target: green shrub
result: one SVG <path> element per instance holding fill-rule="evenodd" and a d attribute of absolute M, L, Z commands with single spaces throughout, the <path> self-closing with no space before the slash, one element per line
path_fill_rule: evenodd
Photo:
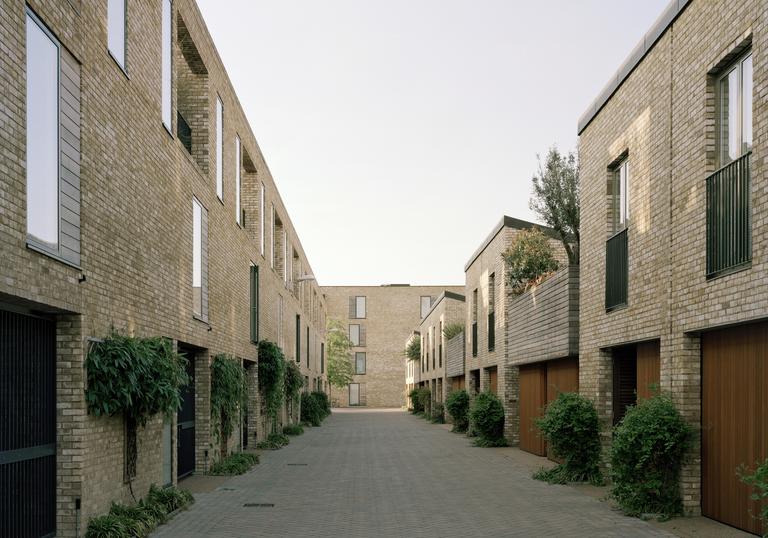
<path fill-rule="evenodd" d="M 283 405 L 285 394 L 285 382 L 286 362 L 282 350 L 273 342 L 262 340 L 258 346 L 258 377 L 259 389 L 264 398 L 264 402 L 267 416 L 275 423 L 277 415 Z"/>
<path fill-rule="evenodd" d="M 460 334 L 464 332 L 465 328 L 463 323 L 449 323 L 444 326 L 443 331 L 443 335 L 447 341 Z"/>
<path fill-rule="evenodd" d="M 122 517 L 109 514 L 90 519 L 85 535 L 86 538 L 132 538 L 127 526 L 127 521 Z"/>
<path fill-rule="evenodd" d="M 407 344 L 405 353 L 406 353 L 407 358 L 413 361 L 417 361 L 421 359 L 421 338 L 418 334 L 414 334 Z"/>
<path fill-rule="evenodd" d="M 323 415 L 323 418 L 326 418 L 331 415 L 331 407 L 330 400 L 328 396 L 325 392 L 321 391 L 315 391 L 311 394 L 314 394 Z"/>
<path fill-rule="evenodd" d="M 122 520 L 130 536 L 134 536 L 143 537 L 148 536 L 158 523 L 162 522 L 164 518 L 156 519 L 154 511 L 147 511 L 144 505 L 140 503 L 133 506 L 127 506 L 117 503 L 113 503 L 110 510 L 109 514 Z"/>
<path fill-rule="evenodd" d="M 211 411 L 211 416 L 214 434 L 217 439 L 228 439 L 232 434 L 235 425 L 240 416 L 240 410 L 245 408 L 247 404 L 247 395 L 248 391 L 245 370 L 240 360 L 225 354 L 215 356 L 210 366 L 211 374 L 211 393 L 210 397 Z"/>
<path fill-rule="evenodd" d="M 534 474 L 534 478 L 552 483 L 564 484 L 570 482 L 590 482 L 596 484 L 603 483 L 599 468 L 599 462 L 601 449 L 597 411 L 592 401 L 576 393 L 560 393 L 557 398 L 547 406 L 543 417 L 537 421 L 537 425 L 555 457 L 564 461 L 550 470 L 541 470 Z"/>
<path fill-rule="evenodd" d="M 472 402 L 469 411 L 469 416 L 474 430 L 477 434 L 477 439 L 473 442 L 477 446 L 487 447 L 500 446 L 506 446 L 506 441 L 503 435 L 504 425 L 504 409 L 501 401 L 496 395 L 489 391 L 485 391 L 477 395 Z"/>
<path fill-rule="evenodd" d="M 276 450 L 288 445 L 290 441 L 287 435 L 280 433 L 273 433 L 268 436 L 266 440 L 257 443 L 256 448 L 264 450 Z"/>
<path fill-rule="evenodd" d="M 259 463 L 258 455 L 250 453 L 245 453 L 241 452 L 232 454 L 225 458 L 215 463 L 210 470 L 210 474 L 215 475 L 239 475 L 243 474 L 247 471 L 254 465 Z"/>
<path fill-rule="evenodd" d="M 540 229 L 535 227 L 528 230 L 521 230 L 512 244 L 502 255 L 506 265 L 508 282 L 513 293 L 521 295 L 530 285 L 538 283 L 541 278 L 557 270 L 559 266 L 548 238 Z"/>
<path fill-rule="evenodd" d="M 408 395 L 411 403 L 411 413 L 418 414 L 424 410 L 420 408 L 418 395 L 419 395 L 420 388 L 415 388 L 410 391 Z"/>
<path fill-rule="evenodd" d="M 330 405 L 326 395 L 318 391 L 310 393 L 303 393 L 301 396 L 301 417 L 302 421 L 312 426 L 317 427 L 321 425 L 322 421 L 327 417 L 330 412 Z"/>
<path fill-rule="evenodd" d="M 294 436 L 303 435 L 304 431 L 303 427 L 299 424 L 290 424 L 283 427 L 283 434 L 290 436 Z"/>
<path fill-rule="evenodd" d="M 756 517 L 762 520 L 765 529 L 764 538 L 768 538 L 768 458 L 765 461 L 757 465 L 754 471 L 750 474 L 747 468 L 743 466 L 737 471 L 740 478 L 743 482 L 753 488 L 752 499 L 758 501 L 762 501 L 760 513 Z"/>
<path fill-rule="evenodd" d="M 447 396 L 445 406 L 448 413 L 453 418 L 453 431 L 460 432 L 466 432 L 468 427 L 469 395 L 465 389 L 451 391 Z"/>
<path fill-rule="evenodd" d="M 431 392 L 429 388 L 425 387 L 418 388 L 417 396 L 417 400 L 420 412 L 424 413 L 428 416 L 430 415 L 431 411 L 430 407 L 431 403 Z"/>
<path fill-rule="evenodd" d="M 150 488 L 147 498 L 147 503 L 157 503 L 165 507 L 166 513 L 170 513 L 178 509 L 186 506 L 194 501 L 192 494 L 185 490 L 174 487 L 167 487 L 161 488 L 153 484 Z"/>
<path fill-rule="evenodd" d="M 691 445 L 691 430 L 668 397 L 655 396 L 629 408 L 624 418 L 615 429 L 611 452 L 611 475 L 612 483 L 611 494 L 623 510 L 630 515 L 653 513 L 668 517 L 680 513 L 682 509 L 678 480 L 685 452 Z"/>
<path fill-rule="evenodd" d="M 437 402 L 432 405 L 431 415 L 430 419 L 432 423 L 437 423 L 441 424 L 445 422 L 444 410 L 444 406 L 441 402 Z"/>
<path fill-rule="evenodd" d="M 304 384 L 304 380 L 299 367 L 294 361 L 286 361 L 286 366 L 284 378 L 285 397 L 290 401 L 294 401 L 298 399 L 300 391 Z"/>

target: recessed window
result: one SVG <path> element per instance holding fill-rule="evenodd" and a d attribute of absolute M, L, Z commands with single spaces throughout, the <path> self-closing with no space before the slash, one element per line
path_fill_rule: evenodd
<path fill-rule="evenodd" d="M 203 260 L 202 256 L 203 252 L 203 214 L 204 210 L 198 199 L 193 199 L 193 267 L 192 276 L 193 298 L 193 313 L 198 316 L 203 316 Z"/>
<path fill-rule="evenodd" d="M 431 296 L 420 296 L 420 314 L 422 319 L 426 317 L 431 307 Z"/>
<path fill-rule="evenodd" d="M 259 339 L 259 267 L 254 264 L 251 264 L 250 269 L 250 334 L 251 342 L 258 343 Z"/>
<path fill-rule="evenodd" d="M 260 227 L 259 225 L 260 233 L 260 253 L 263 257 L 265 253 L 265 187 L 262 181 L 260 185 L 259 204 L 260 204 L 259 211 Z"/>
<path fill-rule="evenodd" d="M 216 105 L 216 191 L 219 199 L 223 200 L 223 115 L 224 113 L 223 104 L 218 96 L 217 98 Z"/>
<path fill-rule="evenodd" d="M 241 196 L 241 167 L 242 163 L 241 154 L 241 140 L 239 136 L 236 136 L 235 141 L 235 179 L 236 201 L 235 205 L 236 217 L 236 221 L 238 225 L 242 225 Z"/>
<path fill-rule="evenodd" d="M 629 197 L 630 175 L 629 160 L 625 157 L 613 170 L 614 192 L 614 232 L 620 231 L 628 226 L 629 220 Z"/>
<path fill-rule="evenodd" d="M 355 313 L 354 317 L 358 319 L 362 319 L 366 317 L 366 296 L 356 296 L 354 304 L 354 313 Z"/>
<path fill-rule="evenodd" d="M 27 231 L 31 239 L 51 249 L 57 249 L 59 242 L 59 96 L 58 88 L 59 46 L 38 24 L 32 17 L 27 16 L 26 26 L 27 54 L 27 89 L 27 139 L 26 143 L 27 189 Z"/>
<path fill-rule="evenodd" d="M 171 91 L 172 79 L 172 61 L 171 57 L 172 45 L 172 29 L 171 0 L 163 0 L 162 5 L 162 48 L 161 52 L 162 66 L 162 120 L 167 129 L 171 131 L 171 123 L 172 95 Z"/>
<path fill-rule="evenodd" d="M 752 55 L 750 51 L 729 67 L 718 81 L 718 93 L 719 151 L 720 165 L 723 166 L 737 159 L 752 149 L 752 133 L 753 121 L 752 117 L 753 75 Z"/>
<path fill-rule="evenodd" d="M 125 70 L 126 66 L 126 0 L 108 0 L 108 49 L 110 53 L 120 66 Z"/>
<path fill-rule="evenodd" d="M 355 352 L 355 372 L 358 376 L 366 373 L 366 352 Z"/>
<path fill-rule="evenodd" d="M 353 346 L 360 346 L 360 324 L 349 324 L 349 338 Z"/>

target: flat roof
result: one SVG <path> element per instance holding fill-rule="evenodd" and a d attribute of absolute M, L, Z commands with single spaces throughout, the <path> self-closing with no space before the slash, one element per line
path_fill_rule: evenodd
<path fill-rule="evenodd" d="M 631 52 L 627 58 L 607 84 L 578 120 L 577 133 L 581 134 L 644 58 L 681 13 L 689 4 L 692 0 L 672 0 L 639 42 Z"/>
<path fill-rule="evenodd" d="M 552 229 L 547 226 L 504 215 L 479 247 L 472 255 L 469 261 L 465 264 L 464 269 L 465 273 L 490 243 L 498 234 L 505 227 L 522 230 L 536 227 L 542 230 L 546 235 L 559 240 L 559 235 Z"/>
<path fill-rule="evenodd" d="M 431 306 L 429 310 L 424 317 L 421 318 L 421 323 L 434 311 L 437 306 L 444 298 L 456 300 L 461 302 L 465 302 L 465 296 L 461 294 L 456 293 L 446 290 L 440 294 Z"/>

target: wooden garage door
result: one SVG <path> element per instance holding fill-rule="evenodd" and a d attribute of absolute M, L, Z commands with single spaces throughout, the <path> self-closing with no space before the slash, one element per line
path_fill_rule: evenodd
<path fill-rule="evenodd" d="M 520 367 L 519 373 L 520 395 L 520 449 L 542 456 L 546 454 L 546 448 L 544 440 L 539 433 L 535 422 L 542 414 L 542 410 L 546 403 L 547 387 L 546 364 L 535 364 Z"/>
<path fill-rule="evenodd" d="M 577 358 L 567 358 L 548 362 L 546 375 L 547 387 L 547 403 L 553 401 L 560 392 L 578 392 L 579 371 Z"/>
<path fill-rule="evenodd" d="M 762 533 L 760 522 L 749 515 L 759 513 L 759 504 L 750 499 L 750 488 L 739 481 L 735 470 L 744 463 L 753 468 L 754 462 L 766 460 L 768 453 L 768 322 L 706 333 L 702 337 L 702 513 L 707 516 L 756 534 Z"/>
<path fill-rule="evenodd" d="M 496 366 L 488 370 L 489 376 L 489 390 L 494 394 L 498 394 L 498 371 Z"/>

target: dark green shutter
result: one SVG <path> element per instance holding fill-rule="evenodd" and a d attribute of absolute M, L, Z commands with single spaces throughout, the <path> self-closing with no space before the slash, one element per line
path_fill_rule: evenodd
<path fill-rule="evenodd" d="M 254 265 L 250 266 L 250 338 L 253 343 L 258 343 L 259 339 L 259 267 Z"/>

